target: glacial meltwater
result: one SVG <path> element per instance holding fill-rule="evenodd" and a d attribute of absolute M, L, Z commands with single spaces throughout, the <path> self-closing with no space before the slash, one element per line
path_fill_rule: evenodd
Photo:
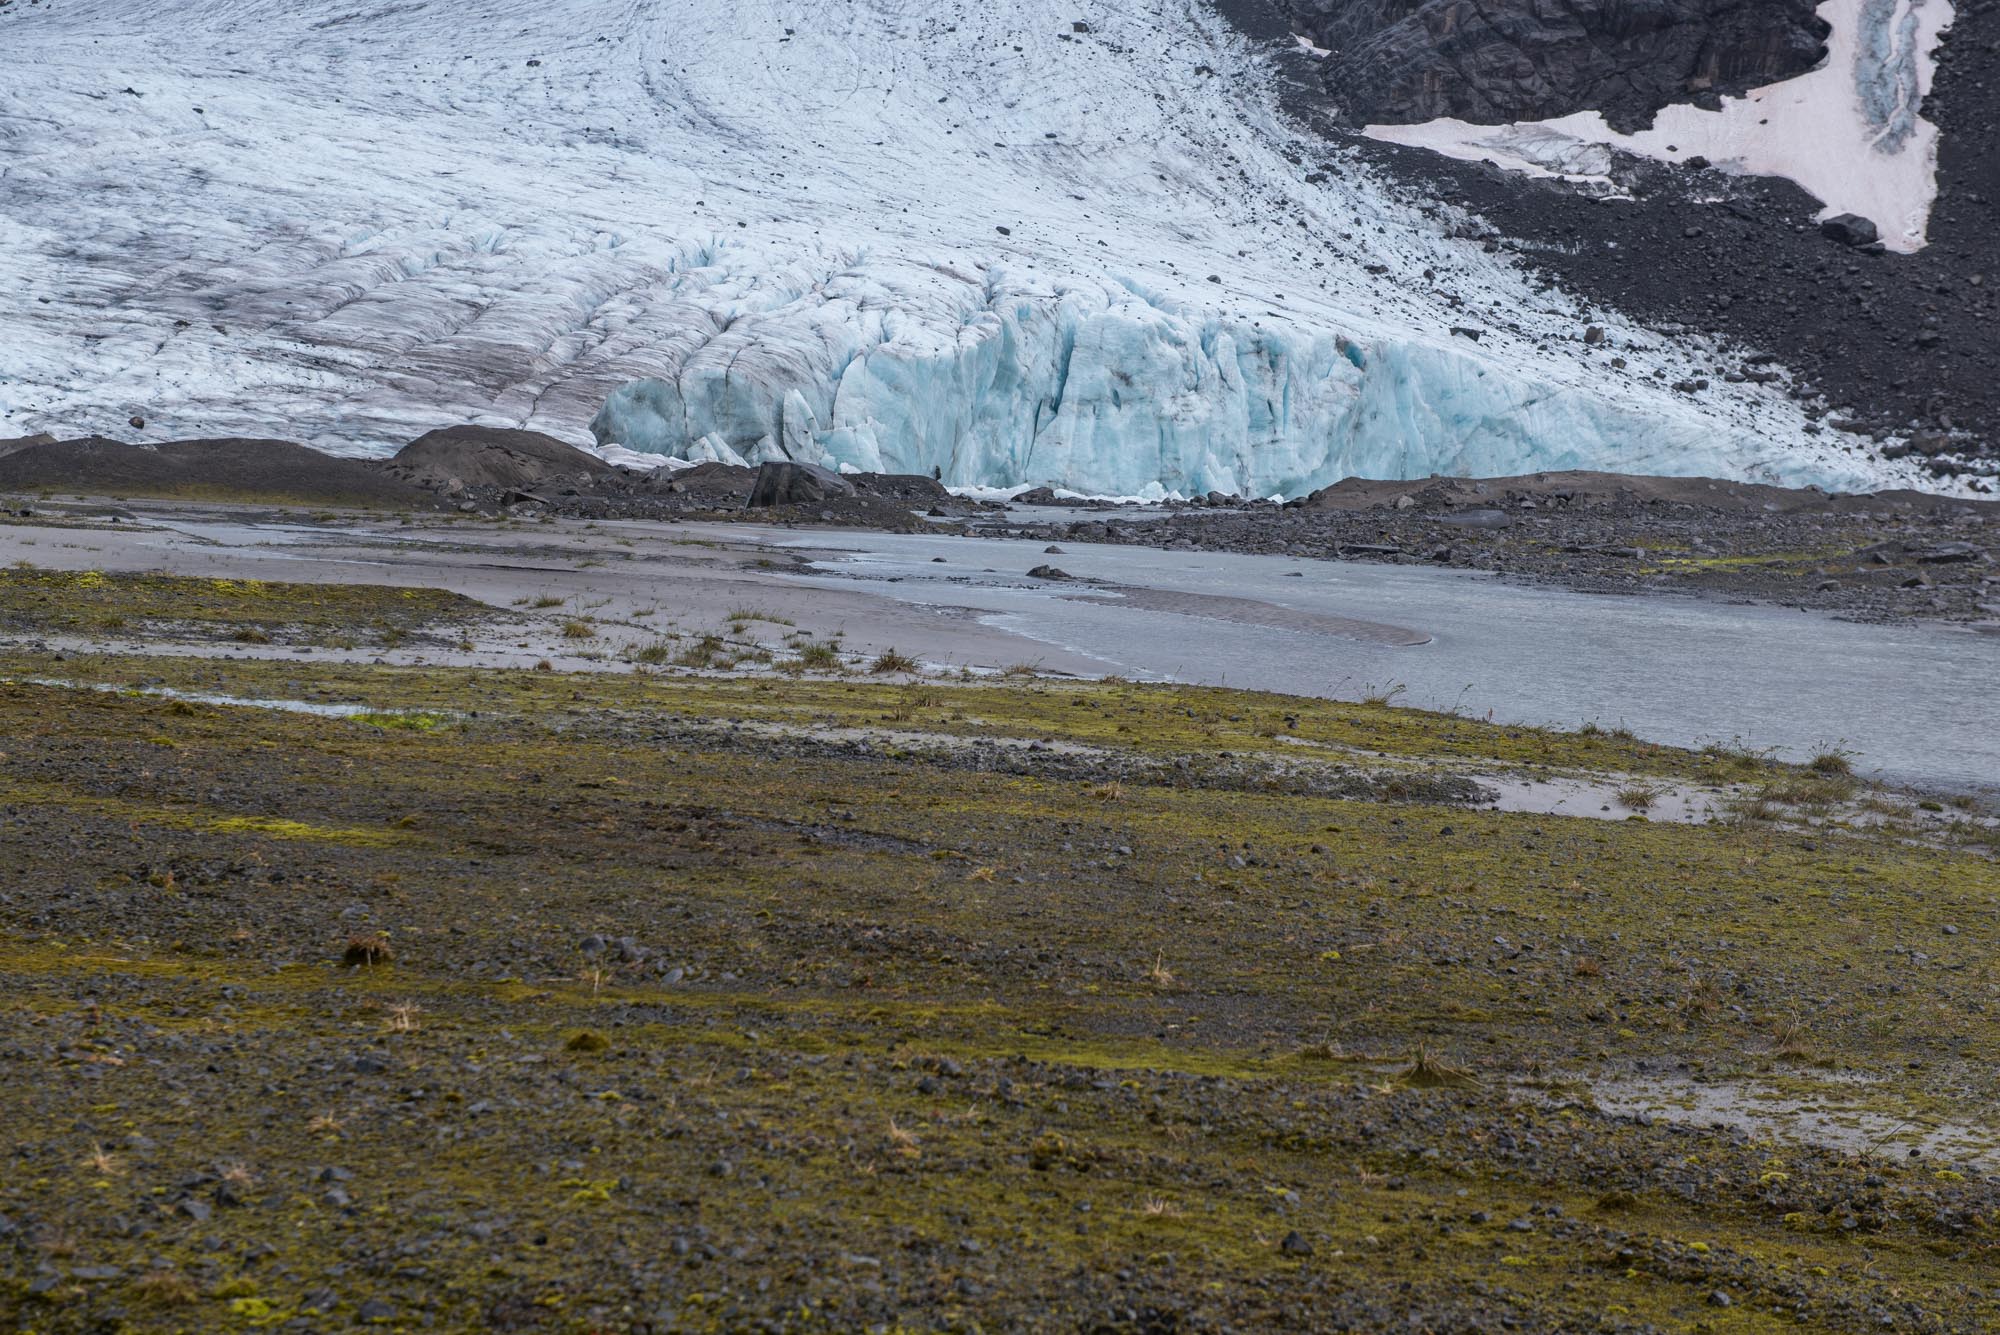
<path fill-rule="evenodd" d="M 1644 739 L 1677 745 L 1738 744 L 1801 760 L 1831 747 L 1847 751 L 1862 774 L 1950 788 L 2000 788 L 2000 636 L 1935 625 L 1873 626 L 1792 610 L 1671 596 L 1603 596 L 1522 584 L 1477 572 L 1069 543 L 1055 556 L 1029 541 L 868 533 L 813 537 L 771 528 L 757 537 L 820 554 L 805 582 L 870 591 L 919 605 L 970 609 L 997 626 L 1102 661 L 1106 673 L 1340 698 L 1396 693 L 1398 702 L 1508 722 L 1629 728 Z M 1025 572 L 1048 563 L 1074 580 L 1033 579 Z"/>

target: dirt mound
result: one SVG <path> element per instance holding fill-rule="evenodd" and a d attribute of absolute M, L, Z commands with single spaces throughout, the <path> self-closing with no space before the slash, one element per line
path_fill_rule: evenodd
<path fill-rule="evenodd" d="M 28 444 L 9 451 L 0 447 L 0 490 L 172 497 L 177 498 L 409 508 L 430 504 L 430 497 L 366 461 L 333 457 L 291 441 L 234 438 L 176 441 L 153 445 L 135 445 L 99 437 Z"/>
<path fill-rule="evenodd" d="M 0 440 L 0 458 L 26 448 L 57 443 L 57 438 L 47 433 L 40 433 L 30 436 Z"/>
<path fill-rule="evenodd" d="M 559 483 L 582 486 L 615 472 L 613 466 L 552 436 L 533 431 L 463 425 L 432 431 L 406 445 L 388 464 L 389 471 L 417 485 L 450 492 L 482 487 L 529 488 Z"/>

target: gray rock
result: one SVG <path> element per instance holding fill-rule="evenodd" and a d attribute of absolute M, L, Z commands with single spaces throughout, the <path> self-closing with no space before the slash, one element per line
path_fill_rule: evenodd
<path fill-rule="evenodd" d="M 1879 241 L 1879 231 L 1873 221 L 1851 213 L 1843 213 L 1824 219 L 1820 224 L 1821 233 L 1830 239 L 1850 247 L 1861 247 L 1871 245 Z"/>
<path fill-rule="evenodd" d="M 793 462 L 767 462 L 760 467 L 747 503 L 749 509 L 791 504 L 817 504 L 830 498 L 856 495 L 856 488 L 852 483 L 831 471 L 816 465 Z"/>
<path fill-rule="evenodd" d="M 1506 512 L 1496 509 L 1474 509 L 1437 516 L 1438 522 L 1455 527 L 1497 530 L 1511 527 L 1514 521 Z"/>

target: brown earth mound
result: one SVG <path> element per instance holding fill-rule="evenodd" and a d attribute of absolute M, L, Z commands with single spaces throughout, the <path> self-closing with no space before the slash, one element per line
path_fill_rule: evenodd
<path fill-rule="evenodd" d="M 464 425 L 432 431 L 406 445 L 387 465 L 390 472 L 419 486 L 449 490 L 473 487 L 533 488 L 557 483 L 582 486 L 616 471 L 613 466 L 554 437 L 534 431 Z"/>
<path fill-rule="evenodd" d="M 248 439 L 201 439 L 142 446 L 91 436 L 79 440 L 30 442 L 10 451 L 0 446 L 0 490 L 141 496 L 407 508 L 431 505 L 432 497 L 366 461 L 333 457 L 292 441 Z"/>

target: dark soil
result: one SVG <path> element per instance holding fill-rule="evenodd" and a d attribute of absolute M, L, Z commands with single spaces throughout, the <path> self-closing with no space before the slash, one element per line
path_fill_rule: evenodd
<path fill-rule="evenodd" d="M 1318 558 L 1420 563 L 1499 572 L 1603 593 L 1696 593 L 1818 609 L 1860 620 L 1942 619 L 2000 627 L 2000 502 L 1964 502 L 1911 491 L 1852 497 L 1702 479 L 1637 478 L 1588 473 L 1554 473 L 1515 478 L 1340 483 L 1298 503 L 1179 507 L 1164 521 L 1118 520 L 1116 508 L 1070 521 L 1007 525 L 1003 531 L 1034 540 L 1113 543 Z"/>
<path fill-rule="evenodd" d="M 434 495 L 387 474 L 374 462 L 330 456 L 300 444 L 279 440 L 207 439 L 138 446 L 96 437 L 57 442 L 41 437 L 0 455 L 0 492 L 162 497 L 207 500 L 273 500 L 291 503 L 410 509 L 435 507 Z"/>

